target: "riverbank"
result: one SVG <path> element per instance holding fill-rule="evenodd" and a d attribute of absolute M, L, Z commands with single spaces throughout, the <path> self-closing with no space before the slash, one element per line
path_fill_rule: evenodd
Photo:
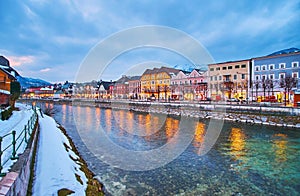
<path fill-rule="evenodd" d="M 47 102 L 57 104 L 69 104 L 77 106 L 87 106 L 114 109 L 120 109 L 139 112 L 152 113 L 158 113 L 167 115 L 184 116 L 188 116 L 193 118 L 210 119 L 216 119 L 252 124 L 258 124 L 272 126 L 296 128 L 300 128 L 300 108 L 284 107 L 273 106 L 255 105 L 222 104 L 218 103 L 200 103 L 178 102 L 146 102 L 140 101 L 118 100 L 70 100 L 66 99 L 62 100 L 42 100 L 22 100 L 33 102 L 37 101 L 42 102 Z"/>
<path fill-rule="evenodd" d="M 101 184 L 94 178 L 94 174 L 87 168 L 87 164 L 85 162 L 80 156 L 73 143 L 67 135 L 64 129 L 56 123 L 54 119 L 41 113 L 39 116 L 40 133 L 38 145 L 33 182 L 32 195 L 67 195 L 73 193 L 77 195 L 104 195 Z"/>

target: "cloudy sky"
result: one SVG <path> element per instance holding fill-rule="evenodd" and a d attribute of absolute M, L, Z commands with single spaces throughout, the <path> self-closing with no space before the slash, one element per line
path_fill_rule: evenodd
<path fill-rule="evenodd" d="M 0 1 L 0 54 L 8 58 L 15 69 L 23 76 L 43 79 L 51 82 L 74 81 L 80 66 L 91 50 L 104 40 L 118 32 L 138 26 L 151 25 L 167 26 L 186 33 L 203 45 L 216 62 L 244 59 L 265 55 L 283 49 L 294 47 L 300 48 L 300 0 L 246 1 L 227 0 L 221 1 L 177 1 L 173 0 L 101 1 L 96 0 L 86 1 L 57 0 L 53 1 L 48 0 L 29 0 L 17 1 L 11 0 L 9 1 Z M 115 59 L 108 68 L 107 75 L 101 75 L 105 79 L 116 79 L 133 67 L 144 64 L 149 65 L 153 62 L 162 62 L 172 66 L 178 64 L 189 64 L 183 59 L 173 53 L 159 48 L 140 48 L 140 50 L 126 51 Z M 129 39 L 139 39 L 134 36 Z"/>

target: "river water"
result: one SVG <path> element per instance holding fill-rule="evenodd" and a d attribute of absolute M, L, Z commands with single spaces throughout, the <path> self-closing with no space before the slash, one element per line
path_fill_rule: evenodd
<path fill-rule="evenodd" d="M 177 132 L 183 131 L 180 125 L 180 117 L 170 117 L 119 110 L 106 109 L 93 107 L 73 106 L 66 104 L 58 104 L 53 106 L 57 110 L 54 117 L 66 130 L 90 168 L 105 186 L 106 195 L 267 195 L 300 195 L 300 130 L 287 128 L 256 125 L 250 125 L 238 123 L 224 123 L 221 133 L 216 143 L 210 151 L 204 155 L 199 154 L 199 150 L 203 144 L 209 121 L 194 119 L 188 123 L 193 130 L 193 136 L 192 140 L 183 153 L 170 162 L 158 168 L 146 171 L 129 171 L 105 163 L 103 156 L 97 154 L 97 149 L 102 149 L 101 142 L 94 142 L 93 147 L 85 144 L 87 140 L 99 139 L 99 129 L 102 128 L 109 138 L 116 144 L 133 152 L 153 150 L 162 146 L 174 138 Z M 132 130 L 141 130 L 148 134 L 133 134 Z M 112 152 L 119 149 L 111 146 Z"/>

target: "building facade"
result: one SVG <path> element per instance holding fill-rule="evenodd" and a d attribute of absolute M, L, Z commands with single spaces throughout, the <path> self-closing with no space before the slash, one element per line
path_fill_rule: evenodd
<path fill-rule="evenodd" d="M 171 97 L 176 100 L 206 100 L 207 96 L 207 84 L 204 72 L 197 69 L 195 69 L 191 72 L 181 71 L 176 75 L 171 78 L 171 86 L 172 92 Z"/>
<path fill-rule="evenodd" d="M 141 76 L 134 76 L 130 77 L 130 78 L 128 82 L 129 88 L 128 86 L 129 94 L 129 98 L 134 99 L 141 99 L 141 84 L 140 80 Z"/>
<path fill-rule="evenodd" d="M 234 61 L 211 64 L 208 65 L 208 69 L 209 81 L 208 79 L 209 86 L 208 84 L 210 98 L 213 100 L 227 100 L 233 98 L 237 99 L 242 100 L 249 98 L 249 90 L 248 90 L 251 78 L 250 74 L 251 62 L 250 60 L 241 60 L 237 61 Z"/>
<path fill-rule="evenodd" d="M 162 68 L 147 69 L 142 75 L 140 80 L 141 82 L 141 98 L 144 99 L 148 99 L 150 98 L 160 100 L 165 100 L 171 98 L 171 90 L 170 86 L 171 82 L 171 78 L 179 72 L 181 70 L 179 70 L 172 68 L 164 67 L 160 67 Z"/>
<path fill-rule="evenodd" d="M 253 84 L 252 95 L 259 101 L 273 101 L 279 102 L 288 101 L 293 99 L 293 91 L 300 88 L 300 82 L 299 78 L 300 74 L 300 65 L 299 67 L 300 59 L 300 52 L 294 52 L 294 53 L 274 55 L 255 58 L 252 59 L 253 68 L 252 71 L 253 79 L 252 77 Z"/>

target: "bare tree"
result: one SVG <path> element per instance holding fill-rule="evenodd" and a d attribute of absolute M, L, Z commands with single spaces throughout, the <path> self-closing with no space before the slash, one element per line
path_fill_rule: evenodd
<path fill-rule="evenodd" d="M 254 83 L 256 95 L 256 100 L 258 95 L 258 90 L 260 87 L 260 81 L 256 80 L 255 79 Z"/>
<path fill-rule="evenodd" d="M 280 87 L 283 88 L 284 88 L 285 96 L 285 107 L 286 105 L 287 99 L 289 102 L 289 94 L 292 88 L 296 87 L 297 83 L 297 78 L 290 76 L 292 75 L 287 75 L 283 78 L 281 78 L 280 83 Z M 286 96 L 287 94 L 287 98 Z"/>

